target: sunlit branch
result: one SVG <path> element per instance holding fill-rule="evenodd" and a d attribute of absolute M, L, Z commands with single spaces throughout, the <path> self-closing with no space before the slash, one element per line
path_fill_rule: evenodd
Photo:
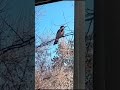
<path fill-rule="evenodd" d="M 56 39 L 52 39 L 46 42 L 41 43 L 40 45 L 35 48 L 39 48 L 47 45 L 54 41 Z M 71 35 L 75 35 L 72 33 L 67 33 L 69 34 L 65 34 L 64 37 L 70 36 Z M 61 38 L 62 38 L 62 37 L 61 36 Z"/>

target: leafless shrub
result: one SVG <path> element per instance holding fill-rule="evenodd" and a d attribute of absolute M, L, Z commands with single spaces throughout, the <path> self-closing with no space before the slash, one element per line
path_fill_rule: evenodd
<path fill-rule="evenodd" d="M 55 56 L 55 57 L 51 59 L 52 63 L 52 65 L 50 66 L 45 65 L 47 56 L 48 56 L 46 51 L 50 49 L 46 49 L 43 47 L 40 51 L 39 49 L 40 53 L 39 51 L 39 56 L 36 57 L 43 57 L 36 60 L 38 60 L 41 62 L 36 64 L 39 64 L 39 67 L 37 67 L 35 77 L 36 75 L 35 82 L 36 80 L 35 87 L 37 89 L 71 89 L 73 88 L 73 64 L 74 52 L 73 52 L 74 50 L 73 45 L 74 47 L 73 43 L 65 43 L 64 37 L 59 44 L 58 50 L 57 48 L 56 50 L 56 54 L 59 56 Z M 72 68 L 70 68 L 70 64 L 71 65 Z M 68 63 L 72 62 L 71 64 Z M 40 48 L 35 48 L 38 49 Z M 70 57 L 71 55 L 71 59 Z M 37 50 L 36 51 L 37 53 Z M 42 59 L 43 58 L 45 59 Z"/>

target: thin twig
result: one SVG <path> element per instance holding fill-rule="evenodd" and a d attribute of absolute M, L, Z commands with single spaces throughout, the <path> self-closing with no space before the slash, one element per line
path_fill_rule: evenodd
<path fill-rule="evenodd" d="M 8 27 L 10 27 L 13 32 L 20 38 L 23 43 L 24 41 L 23 40 L 18 33 L 14 30 L 12 26 L 7 23 L 2 17 L 1 15 L 1 18 L 5 23 Z"/>

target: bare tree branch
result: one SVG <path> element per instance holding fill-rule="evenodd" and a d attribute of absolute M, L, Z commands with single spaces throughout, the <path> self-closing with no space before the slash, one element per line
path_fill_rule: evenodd
<path fill-rule="evenodd" d="M 85 37 L 87 37 L 90 30 L 90 28 L 92 23 L 92 19 L 89 24 L 88 31 L 86 33 Z"/>
<path fill-rule="evenodd" d="M 12 26 L 7 23 L 2 17 L 1 15 L 1 18 L 5 23 L 8 27 L 10 27 L 13 32 L 20 38 L 22 42 L 24 42 L 20 35 L 14 30 Z"/>
<path fill-rule="evenodd" d="M 0 56 L 6 52 L 10 50 L 12 50 L 16 48 L 20 48 L 25 46 L 35 41 L 34 40 L 35 37 L 31 37 L 31 38 L 21 43 L 9 46 L 5 48 L 2 48 L 0 51 Z"/>
<path fill-rule="evenodd" d="M 37 48 L 45 46 L 49 44 L 55 40 L 56 39 L 52 39 L 46 42 L 41 43 L 40 45 L 35 48 Z M 72 35 L 75 35 L 72 33 L 67 33 L 69 34 L 65 34 L 64 38 L 65 37 Z M 61 36 L 61 38 L 62 38 L 62 37 Z"/>

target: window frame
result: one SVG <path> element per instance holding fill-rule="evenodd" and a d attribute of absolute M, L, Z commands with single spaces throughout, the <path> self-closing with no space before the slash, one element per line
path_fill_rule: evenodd
<path fill-rule="evenodd" d="M 73 85 L 73 89 L 83 89 L 81 90 L 85 89 L 85 1 L 83 0 L 79 1 L 75 1 L 74 6 L 75 6 L 74 9 L 75 13 L 74 18 L 75 23 L 74 30 L 75 35 L 74 38 L 75 36 L 74 41 L 74 52 L 75 50 L 74 59 L 74 76 L 73 81 L 74 81 Z M 41 0 L 36 0 L 35 2 L 35 6 L 46 4 L 52 3 L 60 1 L 65 1 L 63 0 L 55 0 L 57 1 L 49 0 L 45 0 L 47 1 Z M 81 20 L 80 22 L 78 21 Z"/>

